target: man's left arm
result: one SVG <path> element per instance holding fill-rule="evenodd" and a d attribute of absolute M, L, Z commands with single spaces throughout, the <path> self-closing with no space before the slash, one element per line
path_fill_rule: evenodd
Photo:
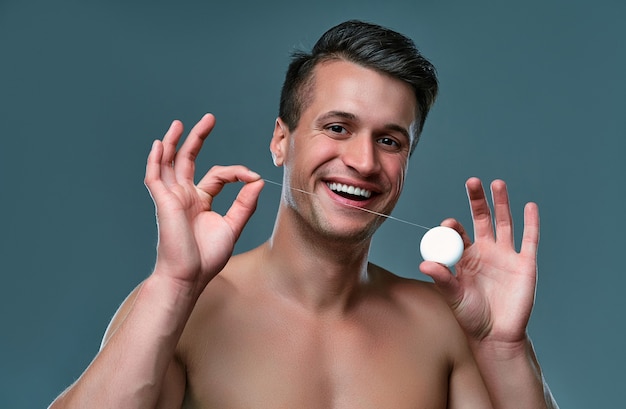
<path fill-rule="evenodd" d="M 491 184 L 494 212 L 493 218 L 480 179 L 470 178 L 466 184 L 474 227 L 474 243 L 459 222 L 453 219 L 446 220 L 441 224 L 458 230 L 463 239 L 465 248 L 462 259 L 455 265 L 456 275 L 443 265 L 425 260 L 420 267 L 423 273 L 431 277 L 453 311 L 467 338 L 495 408 L 558 408 L 545 382 L 531 342 L 526 331 L 534 302 L 537 274 L 537 248 L 539 240 L 539 216 L 537 204 L 529 203 L 524 208 L 524 229 L 520 251 L 516 251 L 507 189 L 504 181 L 496 180 Z"/>

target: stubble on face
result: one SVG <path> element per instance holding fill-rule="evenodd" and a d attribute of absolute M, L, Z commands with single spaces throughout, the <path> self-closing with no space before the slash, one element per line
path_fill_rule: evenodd
<path fill-rule="evenodd" d="M 375 231 L 384 222 L 384 218 L 352 208 L 341 209 L 338 201 L 334 201 L 324 185 L 325 177 L 332 178 L 338 175 L 349 180 L 360 181 L 380 188 L 380 199 L 373 199 L 367 203 L 367 208 L 385 214 L 390 213 L 398 199 L 404 182 L 411 142 L 410 134 L 417 119 L 415 114 L 416 106 L 413 91 L 409 85 L 380 73 L 345 61 L 332 61 L 321 64 L 315 68 L 313 75 L 314 80 L 310 85 L 310 96 L 301 114 L 297 128 L 289 132 L 287 144 L 288 156 L 285 163 L 285 179 L 286 185 L 299 190 L 286 189 L 282 196 L 286 206 L 303 229 L 309 228 L 323 236 L 326 240 L 359 242 L 370 239 Z M 366 175 L 358 172 L 343 160 L 341 154 L 345 141 L 329 138 L 317 120 L 330 112 L 342 112 L 357 119 L 346 127 L 354 126 L 356 134 L 369 134 L 372 141 L 376 132 L 386 131 L 390 128 L 403 131 L 405 147 L 401 154 L 391 154 L 387 147 L 375 154 L 380 162 L 380 171 Z M 346 223 L 341 229 L 342 213 L 355 223 Z M 381 149 L 381 145 L 371 141 L 373 149 Z M 326 208 L 334 203 L 332 210 Z M 315 194 L 303 193 L 298 189 Z M 340 216 L 332 218 L 331 213 Z"/>

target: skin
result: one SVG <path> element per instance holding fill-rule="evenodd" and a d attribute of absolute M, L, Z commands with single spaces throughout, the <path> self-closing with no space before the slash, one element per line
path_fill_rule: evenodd
<path fill-rule="evenodd" d="M 260 176 L 241 166 L 214 167 L 194 186 L 194 161 L 216 120 L 210 115 L 203 117 L 176 151 L 183 132 L 181 122 L 175 121 L 161 142 L 155 140 L 146 169 L 146 184 L 155 202 L 159 231 L 158 256 L 154 272 L 125 300 L 108 328 L 100 353 L 79 380 L 53 403 L 52 408 L 86 407 L 97 401 L 101 407 L 270 408 L 485 408 L 494 407 L 546 407 L 540 371 L 525 331 L 534 296 L 539 219 L 536 205 L 528 205 L 525 212 L 524 240 L 520 254 L 514 250 L 511 219 L 505 183 L 493 182 L 496 229 L 479 179 L 472 178 L 466 184 L 477 237 L 473 243 L 461 225 L 451 218 L 443 223 L 461 232 L 466 248 L 455 275 L 439 264 L 425 261 L 419 268 L 435 280 L 435 284 L 401 278 L 367 261 L 371 238 L 383 218 L 351 207 L 358 206 L 388 214 L 399 199 L 408 165 L 411 129 L 416 125 L 416 107 L 411 87 L 396 79 L 345 61 L 322 62 L 315 70 L 314 96 L 294 130 L 277 119 L 270 147 L 276 165 L 284 167 L 284 185 L 316 194 L 316 196 L 284 188 L 272 237 L 257 249 L 231 257 L 233 246 L 255 207 L 263 183 Z M 211 202 L 226 183 L 245 182 L 236 200 L 224 216 L 211 211 Z M 329 181 L 365 188 L 372 193 L 366 201 L 344 197 L 328 189 Z"/>

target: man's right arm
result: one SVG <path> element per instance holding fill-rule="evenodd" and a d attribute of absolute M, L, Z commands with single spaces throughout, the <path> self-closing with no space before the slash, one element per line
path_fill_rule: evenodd
<path fill-rule="evenodd" d="M 182 367 L 174 356 L 176 346 L 193 302 L 188 296 L 157 276 L 153 275 L 141 284 L 127 299 L 119 309 L 106 332 L 100 352 L 75 384 L 69 388 L 51 405 L 50 409 L 97 407 L 152 408 L 159 407 L 180 407 L 184 395 L 185 375 Z"/>
<path fill-rule="evenodd" d="M 154 143 L 147 162 L 145 182 L 155 203 L 159 236 L 155 270 L 124 302 L 107 330 L 100 352 L 78 380 L 51 404 L 50 409 L 97 407 L 134 408 L 177 407 L 182 402 L 185 386 L 185 370 L 175 356 L 176 346 L 195 304 L 205 287 L 222 269 L 232 254 L 236 240 L 255 209 L 257 200 L 263 185 L 259 175 L 242 166 L 214 167 L 195 185 L 194 180 L 195 160 L 205 139 L 213 128 L 215 121 L 213 115 L 205 115 L 191 131 L 178 151 L 177 146 L 182 134 L 182 125 L 178 120 L 174 122 L 162 140 Z M 232 206 L 224 216 L 211 211 L 212 201 L 226 184 L 238 181 L 245 183 Z"/>

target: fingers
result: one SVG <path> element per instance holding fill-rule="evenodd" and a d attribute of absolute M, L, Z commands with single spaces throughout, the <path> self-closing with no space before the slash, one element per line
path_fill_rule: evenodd
<path fill-rule="evenodd" d="M 466 188 L 472 216 L 474 227 L 475 241 L 484 240 L 494 240 L 494 235 L 491 214 L 490 210 L 481 181 L 477 178 L 470 178 L 466 183 Z"/>
<path fill-rule="evenodd" d="M 256 181 L 246 183 L 240 191 L 232 205 L 225 215 L 224 218 L 230 225 L 237 238 L 238 239 L 244 227 L 256 209 L 258 201 L 259 195 L 264 185 L 264 181 L 261 179 L 254 180 Z"/>
<path fill-rule="evenodd" d="M 160 140 L 155 140 L 152 145 L 151 150 L 148 156 L 146 168 L 146 180 L 149 181 L 160 179 L 161 170 L 160 169 L 161 158 L 163 154 L 163 146 Z"/>
<path fill-rule="evenodd" d="M 514 242 L 513 225 L 508 194 L 506 184 L 501 180 L 496 180 L 491 183 L 492 198 L 494 206 L 495 230 L 497 240 L 512 247 L 514 246 Z"/>
<path fill-rule="evenodd" d="M 160 160 L 161 172 L 160 176 L 164 183 L 169 184 L 175 183 L 176 180 L 173 168 L 174 160 L 176 154 L 177 146 L 183 132 L 183 126 L 181 122 L 177 120 L 174 120 L 162 140 L 163 151 Z"/>
<path fill-rule="evenodd" d="M 148 189 L 153 199 L 158 190 L 163 187 L 161 180 L 161 162 L 163 154 L 163 145 L 161 141 L 155 140 L 153 144 L 147 160 L 144 183 Z"/>
<path fill-rule="evenodd" d="M 173 158 L 175 164 L 174 169 L 177 180 L 182 181 L 193 182 L 195 167 L 195 161 L 200 151 L 205 140 L 215 125 L 215 117 L 211 114 L 205 114 L 189 133 L 183 144 Z"/>
<path fill-rule="evenodd" d="M 524 209 L 524 228 L 520 253 L 533 257 L 536 257 L 539 240 L 540 221 L 538 207 L 536 204 L 531 202 L 532 203 L 527 203 Z"/>
<path fill-rule="evenodd" d="M 246 167 L 241 165 L 233 165 L 231 166 L 214 166 L 207 173 L 198 183 L 197 187 L 208 194 L 213 197 L 219 194 L 227 183 L 241 182 L 248 183 L 256 181 L 262 178 L 257 173 L 250 170 Z"/>
<path fill-rule="evenodd" d="M 258 174 L 241 165 L 236 165 L 227 167 L 215 166 L 202 178 L 197 187 L 213 197 L 219 194 L 227 183 L 231 183 L 239 181 L 245 183 L 230 208 L 224 216 L 224 220 L 230 225 L 237 238 L 238 237 L 249 219 L 256 209 L 258 199 L 260 192 L 264 186 L 264 182 Z"/>
<path fill-rule="evenodd" d="M 445 220 L 441 224 L 442 226 L 449 227 L 457 231 L 461 237 L 465 248 L 469 247 L 472 243 L 471 238 L 467 232 L 462 224 L 455 219 L 450 218 Z"/>
<path fill-rule="evenodd" d="M 494 212 L 493 217 L 495 222 L 492 222 L 492 215 L 479 178 L 470 178 L 466 184 L 474 224 L 475 240 L 494 240 L 501 244 L 514 248 L 515 244 L 514 233 L 514 226 L 506 183 L 501 180 L 494 180 L 491 184 L 491 189 Z M 522 251 L 529 253 L 536 253 L 539 237 L 539 217 L 537 204 L 530 203 L 525 206 L 524 217 L 524 230 L 522 242 Z M 465 242 L 466 235 L 461 234 Z M 457 226 L 449 226 L 458 230 Z"/>
<path fill-rule="evenodd" d="M 458 280 L 447 267 L 435 262 L 429 261 L 424 261 L 419 266 L 420 270 L 426 275 L 432 278 L 436 286 L 450 306 L 458 305 L 463 296 L 463 290 Z"/>
<path fill-rule="evenodd" d="M 154 180 L 155 177 L 163 181 L 166 185 L 170 185 L 180 182 L 193 182 L 195 167 L 195 161 L 201 149 L 203 143 L 206 138 L 215 125 L 215 120 L 214 116 L 210 114 L 205 114 L 190 132 L 181 147 L 177 150 L 183 131 L 183 126 L 181 122 L 177 120 L 173 121 L 163 138 L 159 143 L 155 143 L 148 160 L 149 168 L 146 175 L 147 177 L 150 170 L 150 176 L 149 180 Z M 156 145 L 157 151 L 154 150 Z M 158 163 L 159 168 L 156 167 Z"/>

